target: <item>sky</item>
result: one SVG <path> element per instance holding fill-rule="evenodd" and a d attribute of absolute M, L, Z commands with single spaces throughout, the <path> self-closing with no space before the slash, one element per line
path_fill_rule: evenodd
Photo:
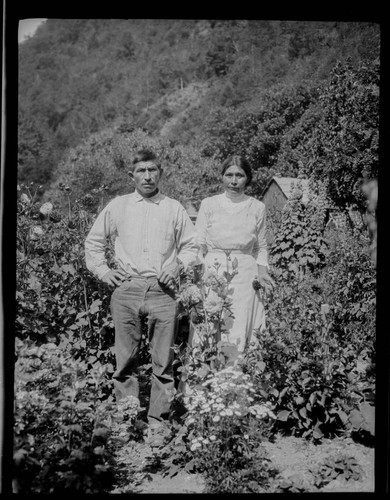
<path fill-rule="evenodd" d="M 42 22 L 46 20 L 45 18 L 32 18 L 28 19 L 24 19 L 19 21 L 19 25 L 18 38 L 19 43 L 23 41 L 27 36 L 30 36 L 34 34 L 37 28 Z"/>

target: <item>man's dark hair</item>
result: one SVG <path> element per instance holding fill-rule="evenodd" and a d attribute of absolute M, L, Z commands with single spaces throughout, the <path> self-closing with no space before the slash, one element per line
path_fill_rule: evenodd
<path fill-rule="evenodd" d="M 152 161 L 156 164 L 159 169 L 160 167 L 161 169 L 160 164 L 157 160 L 157 156 L 156 155 L 153 151 L 145 149 L 140 149 L 135 155 L 132 161 L 133 166 L 140 162 L 147 161 Z"/>

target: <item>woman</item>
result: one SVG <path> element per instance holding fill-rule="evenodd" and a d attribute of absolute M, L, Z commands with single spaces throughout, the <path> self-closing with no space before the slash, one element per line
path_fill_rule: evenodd
<path fill-rule="evenodd" d="M 201 259 L 207 267 L 213 267 L 216 260 L 220 265 L 220 272 L 226 269 L 227 261 L 230 256 L 230 265 L 237 258 L 237 271 L 230 284 L 232 303 L 231 311 L 234 317 L 225 317 L 225 326 L 229 333 L 223 335 L 222 340 L 238 346 L 238 351 L 242 352 L 251 340 L 254 330 L 265 328 L 265 312 L 261 297 L 261 290 L 267 292 L 274 287 L 274 283 L 268 272 L 268 257 L 265 233 L 265 205 L 258 200 L 245 194 L 245 190 L 252 180 L 252 172 L 249 162 L 241 156 L 233 155 L 225 160 L 222 166 L 222 181 L 224 193 L 203 199 L 201 204 L 196 223 L 196 227 Z M 261 288 L 256 291 L 253 283 L 256 276 Z"/>

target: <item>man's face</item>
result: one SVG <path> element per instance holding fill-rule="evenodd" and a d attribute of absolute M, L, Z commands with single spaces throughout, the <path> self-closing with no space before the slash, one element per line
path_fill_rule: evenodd
<path fill-rule="evenodd" d="M 162 172 L 153 161 L 147 161 L 143 162 L 140 162 L 135 165 L 134 170 L 129 172 L 130 177 L 134 180 L 135 185 L 136 189 L 143 197 L 147 198 L 151 197 L 155 195 L 157 191 Z"/>

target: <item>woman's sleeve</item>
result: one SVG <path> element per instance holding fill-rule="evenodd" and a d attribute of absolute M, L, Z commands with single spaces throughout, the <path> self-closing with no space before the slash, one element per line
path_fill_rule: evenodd
<path fill-rule="evenodd" d="M 265 206 L 262 202 L 257 210 L 256 217 L 256 241 L 253 250 L 253 255 L 258 265 L 269 267 L 268 260 L 268 253 L 266 237 L 266 213 Z"/>
<path fill-rule="evenodd" d="M 201 203 L 198 213 L 195 225 L 196 233 L 196 237 L 197 243 L 199 247 L 199 251 L 198 258 L 202 261 L 207 252 L 206 233 L 207 235 L 207 220 L 205 208 L 206 203 L 204 199 Z"/>

